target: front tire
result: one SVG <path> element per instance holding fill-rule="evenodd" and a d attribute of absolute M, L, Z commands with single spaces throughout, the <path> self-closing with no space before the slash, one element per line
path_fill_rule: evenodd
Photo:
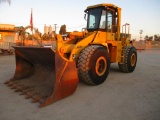
<path fill-rule="evenodd" d="M 124 63 L 122 64 L 118 63 L 119 67 L 119 68 L 121 71 L 126 73 L 133 72 L 136 66 L 137 60 L 137 51 L 135 47 L 133 46 L 127 46 L 126 48 L 125 46 L 123 53 L 124 59 Z"/>
<path fill-rule="evenodd" d="M 93 45 L 86 47 L 80 54 L 78 61 L 78 73 L 79 79 L 86 83 L 90 85 L 98 85 L 104 82 L 106 79 L 109 73 L 110 65 L 110 60 L 109 55 L 107 51 L 103 46 L 96 45 Z"/>

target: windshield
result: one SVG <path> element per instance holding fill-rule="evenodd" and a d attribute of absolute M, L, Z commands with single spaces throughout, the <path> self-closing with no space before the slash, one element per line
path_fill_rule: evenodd
<path fill-rule="evenodd" d="M 87 29 L 90 30 L 94 30 L 99 28 L 99 26 L 101 15 L 102 9 L 101 8 L 98 8 L 94 9 L 90 9 L 88 12 L 88 20 Z"/>

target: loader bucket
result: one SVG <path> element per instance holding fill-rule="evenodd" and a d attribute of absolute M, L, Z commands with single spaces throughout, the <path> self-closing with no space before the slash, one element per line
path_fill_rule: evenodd
<path fill-rule="evenodd" d="M 78 81 L 77 71 L 75 62 L 72 62 L 65 59 L 60 56 L 58 52 L 54 51 L 52 48 L 28 47 L 14 47 L 15 49 L 16 65 L 15 76 L 5 83 L 17 92 L 21 92 L 21 95 L 26 95 L 26 98 L 33 98 L 33 102 L 38 102 L 40 103 L 40 107 L 43 107 L 70 95 L 75 91 L 77 87 Z"/>

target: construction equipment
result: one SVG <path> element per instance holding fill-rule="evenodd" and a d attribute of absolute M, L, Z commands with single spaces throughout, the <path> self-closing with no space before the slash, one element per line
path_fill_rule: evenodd
<path fill-rule="evenodd" d="M 70 95 L 76 90 L 79 79 L 90 85 L 99 85 L 105 81 L 109 73 L 110 67 L 110 63 L 118 63 L 119 67 L 121 71 L 126 73 L 133 72 L 136 66 L 137 58 L 137 52 L 130 42 L 129 24 L 123 25 L 123 33 L 120 33 L 121 12 L 121 8 L 118 7 L 112 4 L 97 4 L 99 5 L 89 6 L 85 11 L 87 18 L 87 26 L 85 31 L 79 32 L 73 32 L 66 35 L 66 39 L 64 41 L 62 36 L 58 34 L 56 36 L 56 44 L 54 48 L 30 47 L 15 47 L 16 64 L 16 68 L 14 77 L 8 81 L 6 83 L 18 92 L 19 90 L 22 94 L 26 94 L 28 98 L 34 98 L 33 102 L 40 102 L 40 107 L 48 105 L 54 102 Z"/>

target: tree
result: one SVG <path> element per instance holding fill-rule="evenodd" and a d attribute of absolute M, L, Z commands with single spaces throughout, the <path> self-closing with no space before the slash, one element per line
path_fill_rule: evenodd
<path fill-rule="evenodd" d="M 160 41 L 160 35 L 159 34 L 155 34 L 154 37 L 155 42 L 156 41 Z"/>
<path fill-rule="evenodd" d="M 52 36 L 48 34 L 44 33 L 41 37 L 41 39 L 47 41 L 52 40 Z"/>
<path fill-rule="evenodd" d="M 59 33 L 62 34 L 66 34 L 66 25 L 65 24 L 61 26 Z"/>
<path fill-rule="evenodd" d="M 153 40 L 153 36 L 150 36 L 149 39 L 149 41 L 152 41 Z"/>
<path fill-rule="evenodd" d="M 11 4 L 11 0 L 0 0 L 0 4 L 2 2 L 8 2 L 9 6 Z"/>
<path fill-rule="evenodd" d="M 146 41 L 150 39 L 149 38 L 147 34 L 144 38 Z"/>

